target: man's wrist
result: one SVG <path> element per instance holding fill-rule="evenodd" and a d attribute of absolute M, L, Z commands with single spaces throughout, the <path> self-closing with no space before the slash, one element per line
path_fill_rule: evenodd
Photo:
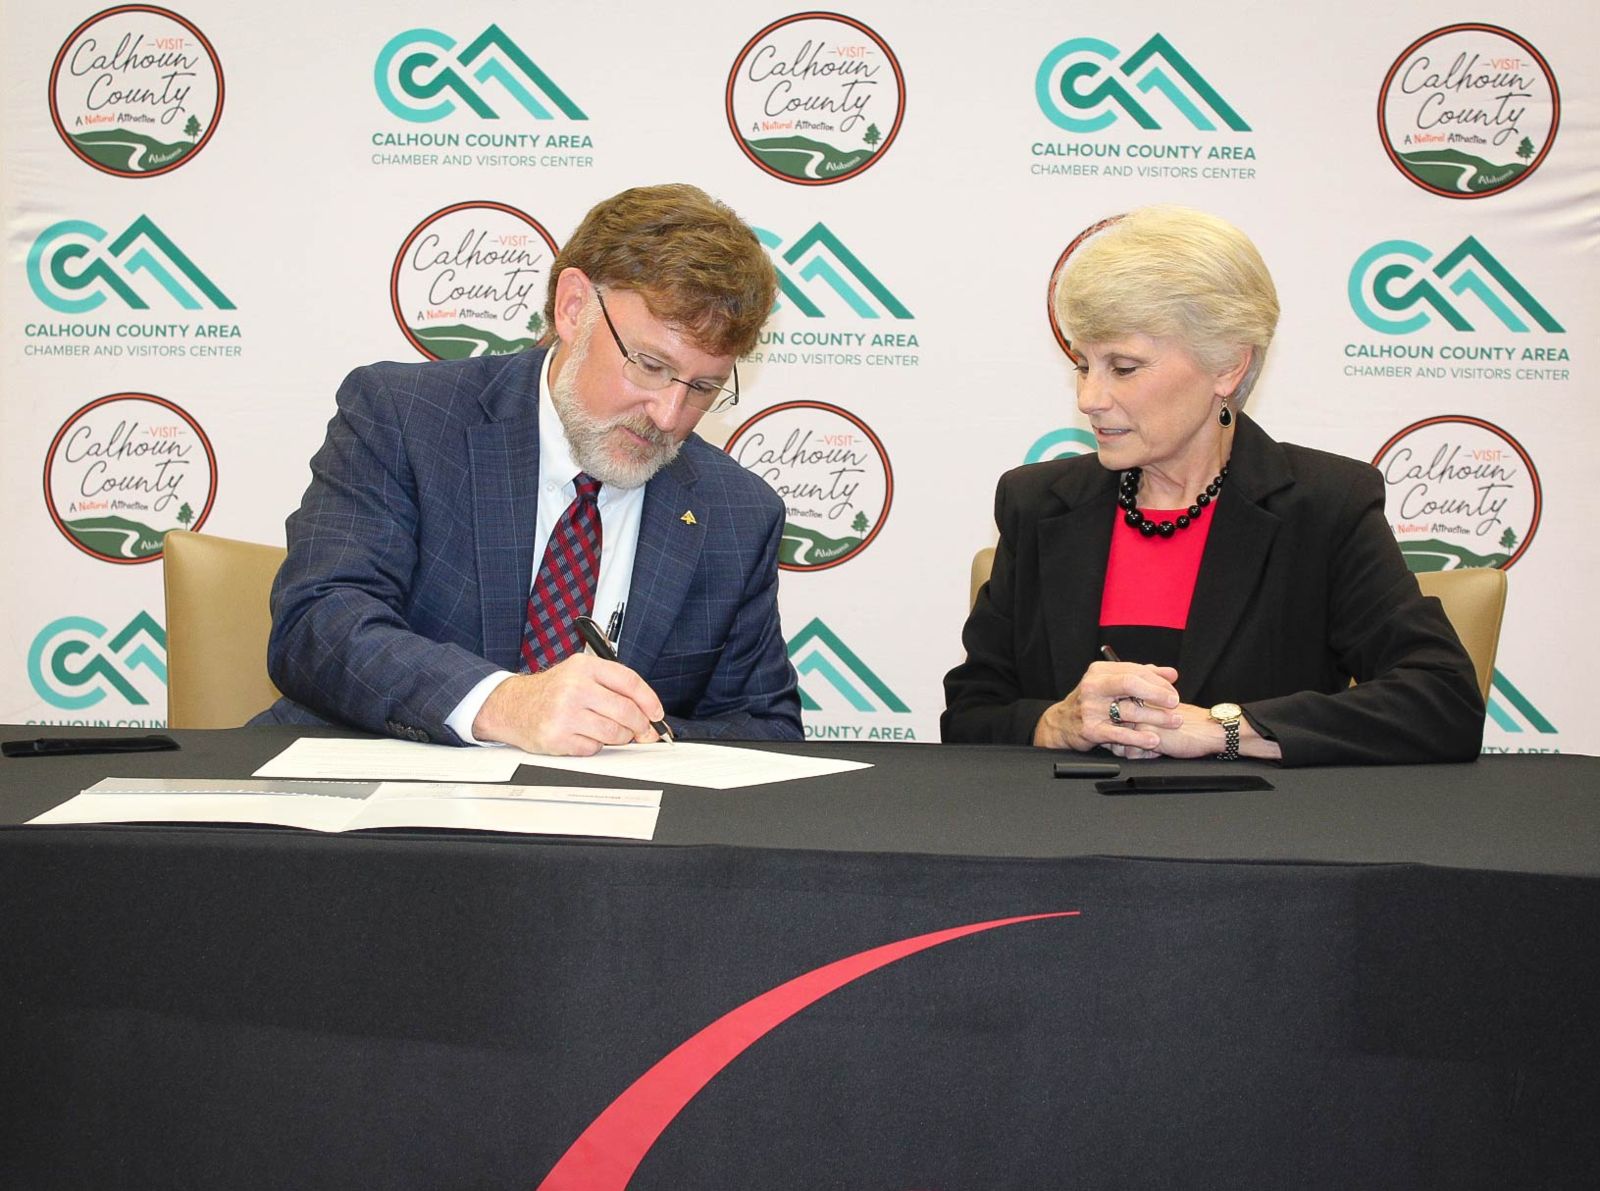
<path fill-rule="evenodd" d="M 505 671 L 497 671 L 482 678 L 457 705 L 446 719 L 446 726 L 452 729 L 466 744 L 485 745 L 500 742 L 494 737 L 492 726 L 484 717 L 483 712 L 493 692 L 515 675 Z"/>

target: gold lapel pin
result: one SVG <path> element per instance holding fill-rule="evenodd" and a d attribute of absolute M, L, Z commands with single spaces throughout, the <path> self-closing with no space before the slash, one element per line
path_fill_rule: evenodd
<path fill-rule="evenodd" d="M 697 525 L 697 520 L 691 510 L 687 510 L 681 515 L 680 520 L 687 525 Z"/>

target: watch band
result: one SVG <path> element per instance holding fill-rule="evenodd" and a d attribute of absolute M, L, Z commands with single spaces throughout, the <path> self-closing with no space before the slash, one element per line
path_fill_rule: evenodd
<path fill-rule="evenodd" d="M 1225 735 L 1225 749 L 1217 756 L 1223 760 L 1238 760 L 1240 756 L 1240 723 L 1238 719 L 1221 720 Z"/>

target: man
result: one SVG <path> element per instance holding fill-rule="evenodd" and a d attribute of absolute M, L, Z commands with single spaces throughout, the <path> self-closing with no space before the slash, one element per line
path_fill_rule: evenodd
<path fill-rule="evenodd" d="M 358 369 L 346 380 L 300 509 L 287 520 L 289 554 L 274 586 L 269 671 L 285 697 L 256 722 L 342 722 L 411 739 L 467 743 L 503 742 L 547 754 L 591 754 L 605 745 L 657 739 L 650 722 L 663 720 L 681 738 L 801 739 L 797 688 L 778 620 L 776 562 L 785 509 L 772 489 L 692 433 L 704 412 L 737 399 L 736 357 L 749 351 L 775 298 L 775 273 L 754 234 L 727 208 L 689 185 L 631 189 L 594 207 L 559 254 L 551 270 L 544 317 L 556 340 L 549 350 L 418 365 L 380 364 Z M 578 613 L 590 614 L 618 638 L 619 662 L 585 654 L 572 623 Z"/>

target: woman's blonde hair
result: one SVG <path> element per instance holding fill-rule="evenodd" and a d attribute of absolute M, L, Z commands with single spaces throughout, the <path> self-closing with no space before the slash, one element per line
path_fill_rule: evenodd
<path fill-rule="evenodd" d="M 1207 369 L 1224 370 L 1250 347 L 1251 363 L 1233 394 L 1235 406 L 1242 407 L 1260 374 L 1280 314 L 1274 281 L 1256 247 L 1241 230 L 1220 217 L 1183 207 L 1164 205 L 1135 209 L 1089 239 L 1073 253 L 1058 281 L 1053 301 L 1057 320 L 1069 342 L 1100 342 L 1132 334 L 1179 339 Z"/>

